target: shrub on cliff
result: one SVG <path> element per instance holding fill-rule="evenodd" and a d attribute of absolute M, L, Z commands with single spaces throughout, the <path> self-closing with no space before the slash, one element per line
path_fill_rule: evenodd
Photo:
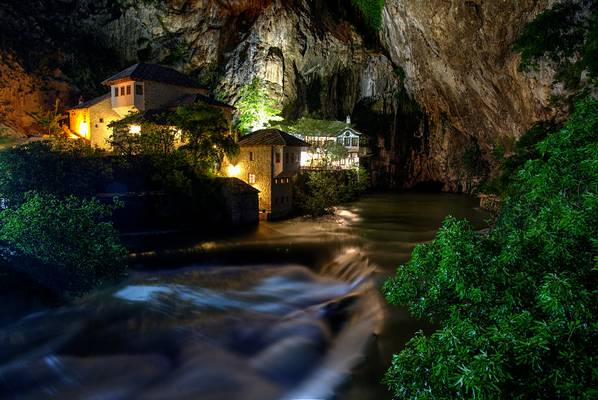
<path fill-rule="evenodd" d="M 28 264 L 31 269 L 25 272 L 39 282 L 56 290 L 63 290 L 65 294 L 72 295 L 82 294 L 106 282 L 121 278 L 126 272 L 125 258 L 126 250 L 120 243 L 117 234 L 108 220 L 113 207 L 103 205 L 96 200 L 84 200 L 72 197 L 61 200 L 51 195 L 29 194 L 23 204 L 15 209 L 5 209 L 0 214 L 0 239 L 27 256 L 37 259 L 48 269 L 43 271 L 35 270 L 36 266 Z"/>
<path fill-rule="evenodd" d="M 385 4 L 385 0 L 351 0 L 351 3 L 359 10 L 363 17 L 365 21 L 367 26 L 375 32 L 379 31 L 381 27 L 382 23 L 382 14 Z"/>
<path fill-rule="evenodd" d="M 399 268 L 395 277 L 385 283 L 383 290 L 389 303 L 407 306 L 413 315 L 435 321 L 441 327 L 429 337 L 419 334 L 409 342 L 404 350 L 394 357 L 385 381 L 397 398 L 476 398 L 483 399 L 506 398 L 594 398 L 598 395 L 595 344 L 598 340 L 597 271 L 596 267 L 598 216 L 598 101 L 589 98 L 578 103 L 574 113 L 564 128 L 551 134 L 537 145 L 539 157 L 526 163 L 519 172 L 495 227 L 487 234 L 475 233 L 467 222 L 448 218 L 432 243 L 417 246 L 407 264 Z"/>

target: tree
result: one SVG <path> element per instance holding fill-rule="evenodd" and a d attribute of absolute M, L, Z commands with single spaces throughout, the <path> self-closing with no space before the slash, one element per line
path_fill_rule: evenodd
<path fill-rule="evenodd" d="M 578 103 L 569 121 L 560 131 L 551 133 L 537 145 L 539 158 L 526 162 L 508 191 L 510 195 L 493 229 L 487 234 L 475 233 L 469 223 L 448 217 L 432 243 L 417 246 L 410 261 L 398 269 L 395 277 L 385 283 L 383 291 L 389 303 L 406 306 L 415 317 L 432 319 L 440 328 L 429 337 L 419 334 L 409 342 L 401 353 L 394 356 L 385 380 L 396 398 L 544 398 L 549 399 L 594 398 L 598 395 L 596 371 L 598 356 L 594 350 L 598 337 L 597 279 L 598 271 L 596 267 L 598 219 L 598 101 L 590 97 Z"/>
<path fill-rule="evenodd" d="M 235 105 L 238 111 L 237 122 L 237 127 L 242 134 L 244 134 L 267 127 L 271 121 L 282 121 L 280 115 L 282 111 L 278 108 L 278 104 L 276 100 L 271 98 L 266 87 L 264 82 L 256 76 L 252 81 L 241 89 L 240 95 L 240 99 Z"/>
<path fill-rule="evenodd" d="M 182 151 L 189 156 L 190 162 L 202 171 L 210 171 L 214 173 L 219 171 L 221 163 L 225 155 L 231 156 L 238 153 L 238 147 L 230 131 L 228 121 L 221 109 L 200 104 L 193 104 L 179 107 L 170 118 L 171 123 L 181 131 Z"/>
<path fill-rule="evenodd" d="M 51 195 L 29 194 L 26 201 L 16 209 L 7 208 L 0 213 L 0 239 L 5 241 L 24 254 L 40 260 L 50 271 L 27 270 L 29 275 L 43 284 L 62 290 L 69 295 L 79 295 L 105 283 L 122 278 L 126 273 L 125 257 L 127 253 L 119 241 L 118 236 L 109 220 L 113 207 L 102 205 L 96 200 L 84 200 L 72 196 L 61 200 Z"/>
<path fill-rule="evenodd" d="M 48 136 L 54 136 L 56 137 L 65 136 L 65 134 L 61 127 L 61 122 L 66 118 L 60 111 L 60 100 L 57 98 L 55 101 L 54 108 L 50 110 L 43 110 L 32 112 L 27 114 L 32 117 L 37 125 L 41 127 Z"/>
<path fill-rule="evenodd" d="M 140 113 L 132 114 L 123 119 L 113 122 L 109 125 L 113 131 L 110 140 L 111 145 L 116 149 L 118 153 L 130 156 L 143 156 L 152 158 L 156 162 L 172 161 L 176 159 L 177 164 L 184 158 L 189 166 L 193 168 L 199 173 L 216 173 L 225 155 L 233 155 L 238 152 L 238 148 L 231 133 L 228 121 L 221 109 L 201 104 L 192 104 L 178 107 L 174 112 L 157 113 Z M 139 131 L 131 131 L 130 126 L 139 126 Z"/>

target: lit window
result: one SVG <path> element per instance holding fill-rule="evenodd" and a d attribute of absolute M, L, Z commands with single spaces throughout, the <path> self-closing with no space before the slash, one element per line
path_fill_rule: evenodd
<path fill-rule="evenodd" d="M 255 184 L 256 182 L 256 178 L 255 174 L 250 174 L 252 173 L 248 174 L 248 183 L 251 184 Z"/>
<path fill-rule="evenodd" d="M 119 91 L 118 87 L 115 87 L 114 90 L 114 96 L 117 97 L 119 96 Z"/>
<path fill-rule="evenodd" d="M 280 153 L 277 152 L 275 156 L 275 159 L 276 163 L 280 163 L 281 162 L 281 158 Z"/>
<path fill-rule="evenodd" d="M 143 95 L 143 85 L 141 84 L 136 84 L 135 87 L 135 94 L 140 96 Z"/>
<path fill-rule="evenodd" d="M 124 86 L 120 88 L 120 95 L 123 96 L 125 95 L 125 88 Z"/>
<path fill-rule="evenodd" d="M 250 161 L 254 161 L 254 155 L 252 151 L 251 153 L 250 151 L 249 156 Z"/>
<path fill-rule="evenodd" d="M 127 86 L 126 87 L 126 94 L 129 95 L 131 94 L 131 86 L 129 85 Z"/>

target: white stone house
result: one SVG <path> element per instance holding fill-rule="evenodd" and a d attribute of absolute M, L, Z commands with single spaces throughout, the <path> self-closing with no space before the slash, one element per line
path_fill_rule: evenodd
<path fill-rule="evenodd" d="M 319 169 L 323 168 L 342 169 L 351 169 L 360 167 L 360 158 L 366 154 L 367 149 L 364 145 L 364 137 L 362 133 L 352 128 L 350 117 L 347 117 L 347 126 L 339 131 L 328 135 L 321 134 L 317 136 L 301 134 L 294 135 L 310 144 L 311 148 L 305 148 L 301 154 L 301 167 L 304 169 Z M 339 159 L 331 159 L 328 150 L 334 142 L 345 149 L 346 156 Z"/>

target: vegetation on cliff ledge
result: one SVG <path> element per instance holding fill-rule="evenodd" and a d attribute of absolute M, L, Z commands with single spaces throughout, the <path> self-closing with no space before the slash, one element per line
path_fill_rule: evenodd
<path fill-rule="evenodd" d="M 371 29 L 376 32 L 380 30 L 382 23 L 382 14 L 385 4 L 385 0 L 351 0 L 351 2 L 360 12 L 364 19 L 367 26 Z"/>
<path fill-rule="evenodd" d="M 575 89 L 579 86 L 585 70 L 593 84 L 598 78 L 598 13 L 598 3 L 593 0 L 578 0 L 559 3 L 552 8 L 538 15 L 535 20 L 526 25 L 512 48 L 521 55 L 521 69 L 526 70 L 536 67 L 539 60 L 545 57 L 557 64 L 556 80 L 564 83 L 567 88 Z"/>
<path fill-rule="evenodd" d="M 571 118 L 560 131 L 551 133 L 537 145 L 538 158 L 527 162 L 519 171 L 495 227 L 488 233 L 476 233 L 468 222 L 448 218 L 433 242 L 418 246 L 407 264 L 399 268 L 395 277 L 385 283 L 383 292 L 390 303 L 408 307 L 411 313 L 420 318 L 429 318 L 441 327 L 429 337 L 418 333 L 394 359 L 385 380 L 397 398 L 469 398 L 484 399 L 507 398 L 588 399 L 598 397 L 597 355 L 594 349 L 598 338 L 597 254 L 598 237 L 598 101 L 591 97 L 577 103 Z"/>

